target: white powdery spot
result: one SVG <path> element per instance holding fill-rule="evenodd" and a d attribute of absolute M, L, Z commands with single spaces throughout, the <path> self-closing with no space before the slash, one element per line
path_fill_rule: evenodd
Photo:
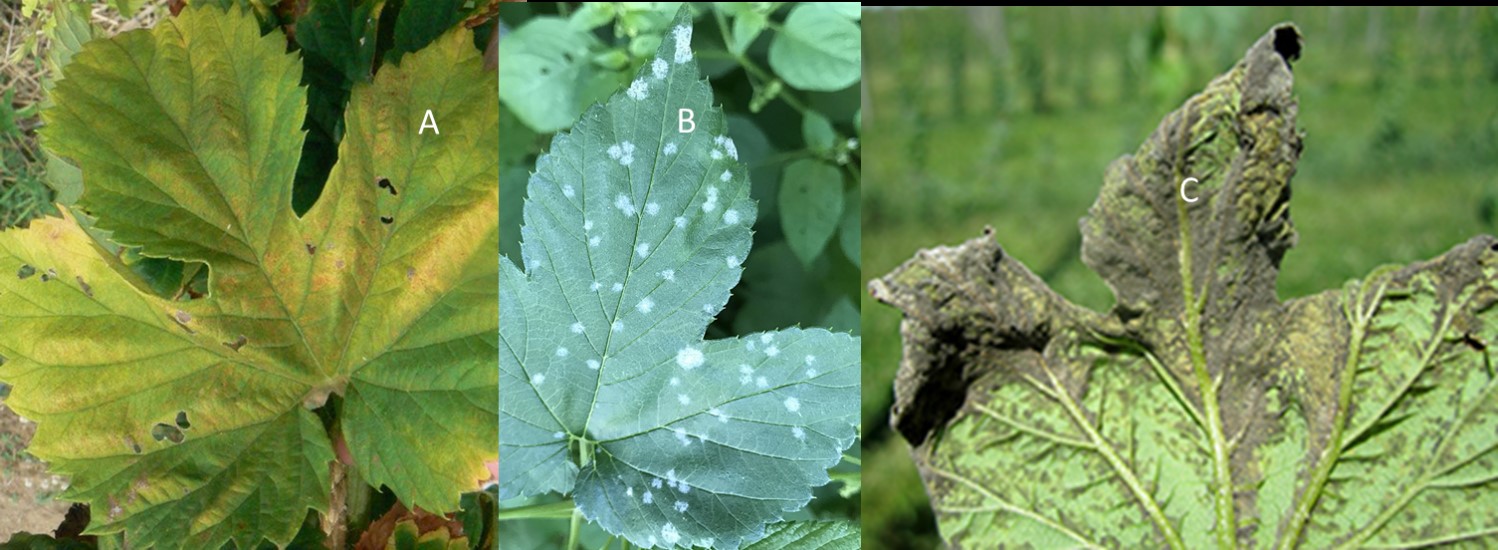
<path fill-rule="evenodd" d="M 651 202 L 646 204 L 646 213 L 651 216 L 654 216 L 658 214 L 660 209 L 660 205 L 655 202 Z"/>
<path fill-rule="evenodd" d="M 564 196 L 568 198 L 573 198 L 575 195 L 575 191 L 572 185 L 565 185 L 562 189 Z"/>
<path fill-rule="evenodd" d="M 639 243 L 635 248 L 637 255 L 642 256 L 647 256 L 650 251 L 650 245 L 647 243 Z"/>
<path fill-rule="evenodd" d="M 679 350 L 676 357 L 676 361 L 679 366 L 687 370 L 691 370 L 700 366 L 705 362 L 705 358 L 701 350 L 690 347 L 686 347 Z"/>
<path fill-rule="evenodd" d="M 678 394 L 677 397 L 678 402 L 682 405 L 690 405 L 691 401 L 692 401 L 690 397 L 685 394 Z"/>
<path fill-rule="evenodd" d="M 588 241 L 589 246 L 594 248 L 598 247 L 601 243 L 601 236 L 591 236 Z"/>
<path fill-rule="evenodd" d="M 663 153 L 667 156 L 674 155 L 677 151 L 677 145 L 674 141 L 672 142 L 668 142 L 664 148 Z"/>
<path fill-rule="evenodd" d="M 648 96 L 648 86 L 644 79 L 636 79 L 631 85 L 627 91 L 627 96 L 635 100 L 645 100 Z"/>
<path fill-rule="evenodd" d="M 637 208 L 630 197 L 624 194 L 618 194 L 614 203 L 615 208 L 617 209 L 627 216 L 634 216 L 638 212 Z"/>
<path fill-rule="evenodd" d="M 675 281 L 674 275 L 675 277 L 674 269 L 667 269 L 660 272 L 659 271 L 659 275 L 663 280 L 668 281 Z"/>
<path fill-rule="evenodd" d="M 737 267 L 740 263 L 740 259 L 735 256 L 729 256 L 725 258 L 726 264 L 730 267 Z"/>
<path fill-rule="evenodd" d="M 798 440 L 805 441 L 805 432 L 803 428 L 797 426 L 792 428 L 792 433 L 794 437 Z"/>
<path fill-rule="evenodd" d="M 846 147 L 851 150 L 856 150 L 859 146 L 859 141 L 855 138 L 849 138 L 846 142 Z"/>
<path fill-rule="evenodd" d="M 647 296 L 639 301 L 636 306 L 636 310 L 643 314 L 648 314 L 653 310 L 654 304 L 653 300 Z"/>
<path fill-rule="evenodd" d="M 602 288 L 602 284 L 596 281 L 593 281 L 590 286 L 590 290 L 596 292 Z"/>
<path fill-rule="evenodd" d="M 611 324 L 611 331 L 615 333 L 621 332 L 623 328 L 623 322 L 615 320 Z"/>
<path fill-rule="evenodd" d="M 714 314 L 714 305 L 705 303 L 702 307 L 703 312 L 710 315 Z"/>
<path fill-rule="evenodd" d="M 561 439 L 566 435 L 562 432 L 554 432 L 552 435 L 554 440 L 555 439 Z"/>
<path fill-rule="evenodd" d="M 702 208 L 704 212 L 712 212 L 716 210 L 718 206 L 716 200 L 710 200 L 702 203 Z"/>
<path fill-rule="evenodd" d="M 677 487 L 678 491 L 682 494 L 686 494 L 690 493 L 691 488 L 685 481 L 681 481 Z"/>
<path fill-rule="evenodd" d="M 673 430 L 677 440 L 684 446 L 690 445 L 690 440 L 686 433 L 684 429 L 680 428 L 676 428 Z"/>
<path fill-rule="evenodd" d="M 819 372 L 816 368 L 810 368 L 806 370 L 806 378 L 814 378 L 818 376 Z"/>
<path fill-rule="evenodd" d="M 547 377 L 543 374 L 538 373 L 531 376 L 531 384 L 538 386 L 544 384 Z"/>
<path fill-rule="evenodd" d="M 806 355 L 804 359 L 806 364 L 809 365 L 815 364 L 816 360 L 816 356 L 808 354 L 810 355 Z"/>
<path fill-rule="evenodd" d="M 685 228 L 687 220 L 684 216 L 679 216 L 673 219 L 674 225 L 678 228 Z"/>
<path fill-rule="evenodd" d="M 732 177 L 731 171 L 726 170 L 720 174 L 720 181 L 725 183 L 729 181 Z"/>
<path fill-rule="evenodd" d="M 612 159 L 617 160 L 621 158 L 623 154 L 622 147 L 618 144 L 614 144 L 607 149 L 607 153 Z"/>
<path fill-rule="evenodd" d="M 642 497 L 642 502 L 645 504 L 649 504 L 653 503 L 653 495 L 651 491 L 647 490 Z M 654 542 L 652 539 L 652 545 Z M 655 537 L 650 537 L 653 539 Z"/>
<path fill-rule="evenodd" d="M 580 322 L 576 322 L 571 325 L 570 329 L 572 333 L 577 334 L 582 334 L 584 331 L 584 325 Z"/>
<path fill-rule="evenodd" d="M 668 69 L 668 65 L 664 59 L 657 58 L 652 61 L 651 68 L 653 77 L 658 80 L 665 78 L 667 75 Z"/>
<path fill-rule="evenodd" d="M 667 480 L 668 484 L 674 488 L 677 482 L 676 473 L 674 469 L 668 469 L 667 476 Z"/>
<path fill-rule="evenodd" d="M 707 412 L 711 415 L 717 418 L 720 423 L 726 423 L 729 419 L 728 415 L 727 415 L 717 408 L 712 408 Z"/>
<path fill-rule="evenodd" d="M 675 48 L 674 63 L 681 64 L 691 61 L 692 57 L 691 47 L 692 27 L 685 25 L 681 25 L 673 28 L 673 35 L 675 42 Z"/>
<path fill-rule="evenodd" d="M 773 339 L 773 334 L 769 333 L 762 333 L 760 336 L 760 341 L 763 343 L 770 343 Z"/>
<path fill-rule="evenodd" d="M 723 145 L 729 157 L 735 160 L 739 159 L 735 144 L 732 138 L 725 137 Z"/>
<path fill-rule="evenodd" d="M 635 147 L 630 141 L 625 141 L 620 143 L 621 150 L 622 154 L 620 158 L 617 159 L 621 165 L 628 166 L 632 164 Z"/>
<path fill-rule="evenodd" d="M 768 387 L 768 383 L 766 377 L 762 376 L 758 376 L 756 380 L 756 386 L 762 389 Z"/>
<path fill-rule="evenodd" d="M 587 360 L 586 364 L 590 370 L 598 370 L 602 364 L 598 360 Z"/>
<path fill-rule="evenodd" d="M 584 226 L 584 231 L 590 231 L 593 227 L 593 222 L 589 219 L 585 218 Z"/>
<path fill-rule="evenodd" d="M 567 357 L 571 352 L 565 347 L 558 347 L 555 351 L 555 355 L 558 357 Z"/>
<path fill-rule="evenodd" d="M 675 386 L 679 386 L 680 384 L 680 379 L 677 377 L 673 377 L 669 379 L 669 384 L 674 387 Z"/>
<path fill-rule="evenodd" d="M 650 535 L 648 539 L 649 546 L 652 548 L 657 544 L 657 537 L 654 535 Z"/>
<path fill-rule="evenodd" d="M 735 225 L 739 223 L 740 219 L 739 213 L 734 209 L 727 209 L 723 215 L 723 223 L 730 225 Z"/>
<path fill-rule="evenodd" d="M 625 493 L 626 497 L 633 498 L 634 494 L 634 492 L 632 487 L 628 487 Z"/>
<path fill-rule="evenodd" d="M 662 539 L 669 545 L 674 545 L 680 541 L 681 537 L 674 525 L 668 522 L 662 529 L 661 532 Z"/>
<path fill-rule="evenodd" d="M 651 482 L 651 486 L 656 489 L 660 489 L 662 486 L 662 480 L 659 478 L 653 478 Z"/>
<path fill-rule="evenodd" d="M 748 340 L 746 343 L 746 351 L 755 351 L 756 345 L 753 340 Z"/>
<path fill-rule="evenodd" d="M 778 355 L 780 351 L 778 346 L 772 345 L 767 347 L 764 351 L 766 355 L 770 357 L 774 357 Z"/>
<path fill-rule="evenodd" d="M 713 149 L 710 153 L 711 160 L 721 160 L 724 156 L 723 152 L 717 149 Z"/>
<path fill-rule="evenodd" d="M 746 364 L 741 364 L 739 367 L 739 372 L 742 374 L 753 374 L 754 370 L 750 365 Z"/>
<path fill-rule="evenodd" d="M 787 410 L 794 413 L 798 413 L 801 405 L 798 399 L 794 397 L 789 397 L 784 400 L 783 404 Z"/>
<path fill-rule="evenodd" d="M 679 513 L 685 513 L 690 506 L 685 502 L 679 500 L 674 502 L 674 509 Z"/>
<path fill-rule="evenodd" d="M 611 287 L 611 291 L 616 293 L 622 291 L 623 287 L 622 283 L 616 281 Z"/>

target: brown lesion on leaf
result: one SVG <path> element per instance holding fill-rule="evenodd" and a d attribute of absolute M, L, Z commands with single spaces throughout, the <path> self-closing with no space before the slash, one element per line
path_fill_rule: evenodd
<path fill-rule="evenodd" d="M 247 336 L 241 333 L 236 339 L 231 342 L 223 342 L 223 345 L 235 352 L 238 352 L 247 342 Z"/>
<path fill-rule="evenodd" d="M 76 276 L 76 280 L 80 288 L 89 298 L 93 298 L 93 292 L 91 286 L 80 276 Z"/>
<path fill-rule="evenodd" d="M 19 280 L 24 280 L 36 274 L 36 270 L 32 265 L 24 264 L 18 269 L 17 276 Z"/>

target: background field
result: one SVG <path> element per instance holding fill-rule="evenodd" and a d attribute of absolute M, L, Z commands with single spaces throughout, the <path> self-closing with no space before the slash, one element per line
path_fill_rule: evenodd
<path fill-rule="evenodd" d="M 1498 232 L 1498 8 L 1049 9 L 993 8 L 865 9 L 865 150 L 863 278 L 882 276 L 922 248 L 960 243 L 992 225 L 1002 246 L 1071 300 L 1100 310 L 1113 302 L 1103 282 L 1080 262 L 1077 221 L 1094 200 L 1106 164 L 1137 147 L 1164 115 L 1230 65 L 1274 23 L 1293 20 L 1305 35 L 1304 57 L 1294 66 L 1306 147 L 1293 186 L 1292 213 L 1301 239 L 1284 260 L 1278 290 L 1287 299 L 1334 287 L 1381 264 L 1431 258 L 1478 233 Z M 933 548 L 939 540 L 905 441 L 889 429 L 887 418 L 900 351 L 897 312 L 863 297 L 864 542 L 867 548 Z"/>

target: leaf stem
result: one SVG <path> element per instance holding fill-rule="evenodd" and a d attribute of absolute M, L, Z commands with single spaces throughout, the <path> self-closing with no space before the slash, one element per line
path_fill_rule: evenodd
<path fill-rule="evenodd" d="M 561 501 L 510 508 L 505 508 L 498 511 L 498 521 L 526 519 L 563 519 L 571 517 L 572 512 L 576 507 L 571 498 Z"/>
<path fill-rule="evenodd" d="M 861 462 L 859 458 L 848 454 L 843 454 L 843 460 L 857 466 L 861 466 Z"/>
<path fill-rule="evenodd" d="M 1179 262 L 1185 327 L 1189 354 L 1201 394 L 1213 457 L 1215 479 L 1216 537 L 1220 549 L 1237 549 L 1237 530 L 1235 518 L 1235 503 L 1230 458 L 1231 452 L 1223 430 L 1217 382 L 1212 376 L 1207 366 L 1200 324 L 1204 301 L 1195 291 L 1192 264 L 1192 244 L 1187 203 L 1179 195 L 1176 199 L 1180 240 Z"/>
<path fill-rule="evenodd" d="M 574 507 L 571 516 L 568 540 L 566 546 L 566 550 L 575 550 L 580 548 L 580 543 L 579 536 L 582 518 L 580 510 Z"/>

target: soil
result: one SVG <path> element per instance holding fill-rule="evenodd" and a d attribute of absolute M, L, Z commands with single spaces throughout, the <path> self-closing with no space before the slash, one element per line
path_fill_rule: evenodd
<path fill-rule="evenodd" d="M 35 424 L 18 416 L 4 405 L 4 398 L 0 397 L 0 542 L 7 541 L 16 533 L 25 532 L 40 534 L 51 534 L 63 520 L 70 504 L 55 497 L 67 487 L 67 479 L 47 473 L 47 464 L 27 453 L 26 448 L 35 430 Z M 7 392 L 0 388 L 0 395 Z"/>

